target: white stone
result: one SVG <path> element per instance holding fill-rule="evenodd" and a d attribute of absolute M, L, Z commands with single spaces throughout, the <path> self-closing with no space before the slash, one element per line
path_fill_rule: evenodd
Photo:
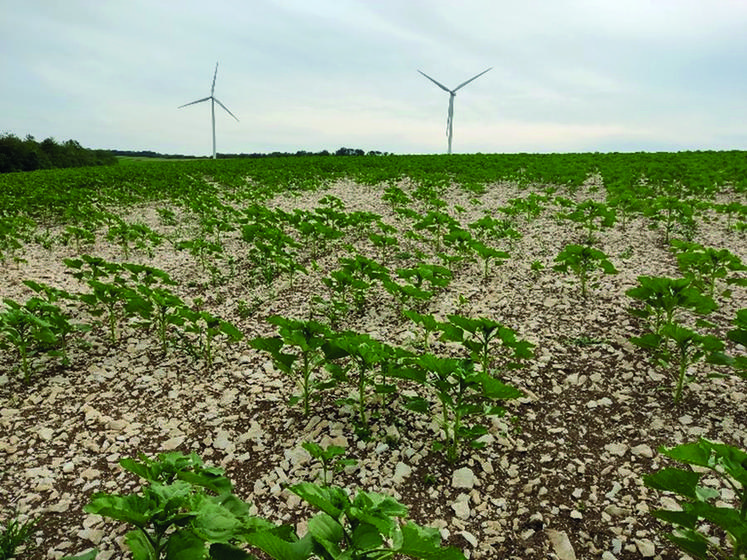
<path fill-rule="evenodd" d="M 161 444 L 161 448 L 165 451 L 169 451 L 174 450 L 182 444 L 186 438 L 186 436 L 179 436 L 168 439 Z"/>
<path fill-rule="evenodd" d="M 452 487 L 457 488 L 461 488 L 472 489 L 474 486 L 476 481 L 475 476 L 472 470 L 467 467 L 464 467 L 455 471 L 452 476 Z"/>
<path fill-rule="evenodd" d="M 403 483 L 405 478 L 409 477 L 412 472 L 412 470 L 410 466 L 402 462 L 398 462 L 395 468 L 395 471 L 392 479 L 395 484 L 399 484 Z"/>
<path fill-rule="evenodd" d="M 472 547 L 477 547 L 478 545 L 478 539 L 471 533 L 467 531 L 461 531 L 460 533 L 465 539 Z"/>
<path fill-rule="evenodd" d="M 630 449 L 631 453 L 636 456 L 640 456 L 650 458 L 652 458 L 654 455 L 653 451 L 649 445 L 645 444 L 642 444 L 635 446 Z"/>
<path fill-rule="evenodd" d="M 627 445 L 623 443 L 611 443 L 604 446 L 605 450 L 614 455 L 622 457 L 626 453 L 628 449 Z"/>
<path fill-rule="evenodd" d="M 219 430 L 214 440 L 213 441 L 212 446 L 216 449 L 226 450 L 233 445 L 231 441 L 230 435 L 224 430 Z"/>
<path fill-rule="evenodd" d="M 462 493 L 457 497 L 456 501 L 451 504 L 451 507 L 455 513 L 457 518 L 465 520 L 469 518 L 471 514 L 469 503 L 469 495 Z"/>
<path fill-rule="evenodd" d="M 39 438 L 45 441 L 49 441 L 53 438 L 54 434 L 54 431 L 50 428 L 45 427 L 40 429 L 37 431 Z"/>
<path fill-rule="evenodd" d="M 635 542 L 636 546 L 642 557 L 646 558 L 655 557 L 655 546 L 653 542 L 648 539 L 636 539 Z"/>
<path fill-rule="evenodd" d="M 563 531 L 559 531 L 552 529 L 546 529 L 545 533 L 546 533 L 551 543 L 558 560 L 576 560 L 576 556 L 567 534 Z"/>
<path fill-rule="evenodd" d="M 99 545 L 104 535 L 104 531 L 101 529 L 86 528 L 78 531 L 77 535 L 79 538 L 87 540 L 91 542 L 95 545 Z"/>
<path fill-rule="evenodd" d="M 286 449 L 284 452 L 284 456 L 286 460 L 288 460 L 291 465 L 295 467 L 298 467 L 308 463 L 311 459 L 311 455 L 302 447 L 298 447 L 293 449 Z"/>

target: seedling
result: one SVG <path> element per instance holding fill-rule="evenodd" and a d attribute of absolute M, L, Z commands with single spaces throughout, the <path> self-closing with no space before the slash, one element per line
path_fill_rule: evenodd
<path fill-rule="evenodd" d="M 125 458 L 119 462 L 124 469 L 146 480 L 139 494 L 117 494 L 95 493 L 84 509 L 87 513 L 102 515 L 135 527 L 126 534 L 124 541 L 136 560 L 178 560 L 187 558 L 248 559 L 254 558 L 236 546 L 251 540 L 262 541 L 250 543 L 260 548 L 267 547 L 266 541 L 274 538 L 280 541 L 287 532 L 266 520 L 249 515 L 249 504 L 242 501 L 232 493 L 232 485 L 220 469 L 204 466 L 198 455 L 185 456 L 178 452 L 159 454 L 156 461 L 141 455 L 140 461 Z M 274 558 L 306 558 L 311 551 L 308 544 L 302 547 L 306 555 L 286 556 L 279 555 Z M 96 558 L 95 552 L 75 558 Z M 293 544 L 286 541 L 288 549 Z"/>
<path fill-rule="evenodd" d="M 445 323 L 436 320 L 433 315 L 427 314 L 421 314 L 413 310 L 404 310 L 403 315 L 415 323 L 421 326 L 422 330 L 421 340 L 424 348 L 428 352 L 430 345 L 430 335 L 445 328 Z"/>
<path fill-rule="evenodd" d="M 687 554 L 698 559 L 726 558 L 734 560 L 743 560 L 747 558 L 747 452 L 732 446 L 701 439 L 695 443 L 687 443 L 670 448 L 660 447 L 660 453 L 692 467 L 688 469 L 667 467 L 651 475 L 644 476 L 644 484 L 653 489 L 674 494 L 679 506 L 677 510 L 656 510 L 652 512 L 653 516 L 674 526 L 674 531 L 665 536 Z M 731 491 L 734 498 L 730 504 L 710 481 L 714 478 Z"/>
<path fill-rule="evenodd" d="M 489 240 L 495 241 L 501 239 L 507 238 L 511 240 L 518 239 L 521 235 L 513 226 L 513 222 L 507 219 L 501 220 L 495 219 L 487 212 L 483 217 L 467 225 L 470 229 L 474 230 L 480 239 L 485 242 Z"/>
<path fill-rule="evenodd" d="M 18 354 L 20 360 L 24 383 L 30 383 L 31 375 L 31 367 L 28 359 L 34 354 L 56 346 L 59 340 L 54 331 L 54 326 L 37 315 L 38 307 L 34 302 L 43 303 L 41 299 L 31 300 L 24 306 L 10 299 L 6 298 L 4 302 L 7 308 L 0 316 L 0 346 L 7 349 L 14 348 Z"/>
<path fill-rule="evenodd" d="M 691 380 L 686 376 L 688 368 L 707 355 L 722 351 L 724 347 L 724 343 L 714 336 L 709 335 L 705 336 L 677 324 L 667 324 L 661 330 L 661 335 L 650 333 L 643 336 L 631 338 L 631 342 L 639 346 L 658 353 L 662 360 L 666 363 L 672 363 L 677 366 L 676 383 L 674 394 L 674 405 L 678 404 L 681 398 L 684 386 Z M 667 341 L 673 342 L 674 352 L 669 352 Z"/>
<path fill-rule="evenodd" d="M 120 319 L 130 316 L 148 314 L 149 303 L 134 289 L 124 284 L 121 278 L 117 278 L 114 282 L 107 283 L 92 279 L 87 282 L 91 292 L 78 295 L 79 299 L 89 307 L 89 312 L 95 317 L 106 316 L 105 321 L 108 326 L 110 342 L 115 345 L 117 341 L 117 324 Z"/>
<path fill-rule="evenodd" d="M 362 431 L 366 432 L 368 428 L 366 413 L 367 393 L 368 387 L 373 385 L 377 392 L 388 393 L 393 389 L 385 382 L 377 386 L 375 376 L 377 365 L 383 374 L 405 378 L 410 378 L 410 369 L 393 367 L 404 354 L 397 349 L 368 335 L 351 332 L 343 332 L 334 337 L 323 348 L 328 359 L 332 360 L 349 357 L 350 363 L 348 368 L 339 370 L 337 374 L 338 378 L 347 379 L 347 372 L 353 369 L 357 370 L 357 389 L 355 398 L 340 399 L 340 404 L 348 404 L 357 407 L 358 418 Z"/>
<path fill-rule="evenodd" d="M 542 203 L 547 202 L 549 197 L 532 193 L 524 198 L 515 198 L 508 201 L 508 206 L 497 209 L 506 215 L 511 217 L 523 214 L 527 221 L 537 218 L 541 213 L 543 209 Z"/>
<path fill-rule="evenodd" d="M 601 251 L 585 245 L 581 245 L 569 244 L 559 253 L 555 260 L 558 264 L 553 267 L 554 270 L 564 272 L 572 272 L 578 279 L 580 283 L 582 297 L 586 298 L 588 293 L 587 288 L 589 284 L 597 274 L 601 273 L 608 274 L 615 274 L 618 272 L 614 266 L 608 259 L 607 255 Z M 597 285 L 593 282 L 592 287 Z"/>
<path fill-rule="evenodd" d="M 588 245 L 596 242 L 593 233 L 604 228 L 612 227 L 616 221 L 615 211 L 603 203 L 596 202 L 592 200 L 587 200 L 577 205 L 573 212 L 565 215 L 565 218 L 582 225 L 586 232 L 584 243 Z"/>
<path fill-rule="evenodd" d="M 147 251 L 147 254 L 152 257 L 153 253 L 152 248 L 161 244 L 163 239 L 161 235 L 142 223 L 136 223 L 130 224 L 119 218 L 115 218 L 115 223 L 108 228 L 106 239 L 117 243 L 122 248 L 125 260 L 129 258 L 130 251 L 134 248 Z"/>
<path fill-rule="evenodd" d="M 473 417 L 477 420 L 486 416 L 506 414 L 501 406 L 494 405 L 495 401 L 519 398 L 523 394 L 517 389 L 505 384 L 486 373 L 475 369 L 473 361 L 450 358 L 442 358 L 426 353 L 416 358 L 413 363 L 423 371 L 425 383 L 435 391 L 441 405 L 440 423 L 444 434 L 443 443 L 438 442 L 433 445 L 438 450 L 446 450 L 447 459 L 452 463 L 458 460 L 463 445 L 467 444 L 476 450 L 485 446 L 478 439 L 487 433 L 487 429 L 477 421 L 470 423 L 469 419 Z M 430 404 L 424 399 L 419 397 L 411 397 L 406 404 L 407 409 L 427 414 L 431 409 Z"/>
<path fill-rule="evenodd" d="M 176 250 L 187 250 L 198 262 L 203 270 L 212 272 L 216 265 L 214 265 L 223 253 L 223 244 L 211 241 L 202 237 L 198 237 L 190 240 L 180 240 L 175 245 Z"/>
<path fill-rule="evenodd" d="M 742 354 L 732 355 L 727 355 L 722 352 L 717 352 L 708 357 L 708 362 L 722 365 L 726 365 L 734 368 L 736 374 L 747 379 L 747 357 L 744 353 L 747 348 L 747 308 L 738 311 L 733 323 L 737 328 L 731 330 L 726 333 L 729 340 L 742 348 Z"/>
<path fill-rule="evenodd" d="M 448 214 L 444 212 L 432 210 L 412 225 L 413 231 L 426 231 L 430 233 L 433 246 L 435 253 L 439 253 L 443 242 L 443 236 L 445 232 L 459 225 L 457 221 Z"/>
<path fill-rule="evenodd" d="M 483 281 L 487 281 L 489 274 L 491 261 L 501 265 L 510 255 L 506 252 L 497 250 L 480 242 L 476 241 L 472 244 L 472 248 L 483 261 Z"/>
<path fill-rule="evenodd" d="M 540 272 L 545 269 L 545 267 L 542 263 L 542 262 L 538 260 L 535 260 L 531 263 L 530 268 L 535 278 L 537 278 L 538 277 Z"/>
<path fill-rule="evenodd" d="M 450 264 L 465 262 L 471 262 L 474 258 L 474 246 L 476 242 L 469 231 L 465 230 L 458 226 L 450 228 L 450 231 L 443 236 L 444 245 L 453 253 L 449 255 L 438 255 Z"/>
<path fill-rule="evenodd" d="M 40 519 L 38 518 L 32 518 L 22 523 L 17 514 L 11 518 L 4 522 L 0 527 L 0 560 L 11 560 L 15 558 L 17 549 L 29 541 L 36 530 Z M 24 551 L 28 554 L 31 551 L 28 549 Z"/>
<path fill-rule="evenodd" d="M 486 318 L 473 319 L 458 315 L 448 315 L 449 323 L 444 324 L 442 328 L 444 332 L 442 339 L 459 342 L 470 352 L 470 358 L 481 366 L 481 370 L 486 373 L 490 373 L 490 366 L 493 362 L 493 354 L 498 346 L 501 350 L 507 360 L 504 365 L 507 369 L 514 369 L 521 366 L 521 361 L 532 358 L 532 344 L 526 341 L 517 339 L 515 331 L 493 320 Z"/>
<path fill-rule="evenodd" d="M 67 245 L 72 238 L 75 243 L 76 250 L 80 252 L 83 244 L 93 244 L 96 239 L 96 235 L 94 231 L 85 227 L 69 225 L 61 235 L 60 237 L 63 244 Z"/>
<path fill-rule="evenodd" d="M 185 321 L 182 311 L 187 306 L 179 297 L 166 288 L 160 287 L 153 288 L 145 284 L 141 284 L 135 289 L 151 304 L 147 306 L 140 306 L 141 316 L 146 320 L 146 324 L 154 324 L 163 352 L 166 353 L 169 337 L 169 326 L 183 326 Z"/>
<path fill-rule="evenodd" d="M 208 368 L 212 367 L 213 359 L 213 345 L 216 337 L 223 335 L 230 341 L 236 342 L 242 339 L 244 335 L 239 329 L 232 324 L 215 316 L 204 310 L 194 310 L 187 307 L 183 307 L 178 310 L 184 320 L 184 331 L 197 335 L 199 352 L 205 361 Z M 189 340 L 183 337 L 188 350 L 192 350 L 193 346 Z"/>
<path fill-rule="evenodd" d="M 322 485 L 327 488 L 330 484 L 329 475 L 330 471 L 338 472 L 349 466 L 355 465 L 358 462 L 354 459 L 348 459 L 341 457 L 345 454 L 345 450 L 342 446 L 329 445 L 325 448 L 318 444 L 313 442 L 304 442 L 302 446 L 311 456 L 322 464 Z"/>
<path fill-rule="evenodd" d="M 406 208 L 410 206 L 413 200 L 400 188 L 395 186 L 390 186 L 385 189 L 381 199 L 389 203 L 393 210 L 400 208 Z"/>
<path fill-rule="evenodd" d="M 396 232 L 396 229 L 391 226 L 380 223 L 379 226 L 383 233 L 370 233 L 368 237 L 372 244 L 380 250 L 380 259 L 382 263 L 388 262 L 388 259 L 392 250 L 399 246 L 399 240 L 395 237 L 389 234 Z"/>
<path fill-rule="evenodd" d="M 310 483 L 299 483 L 288 488 L 321 512 L 308 520 L 308 534 L 313 541 L 315 553 L 321 558 L 339 560 L 353 559 L 368 560 L 380 559 L 385 560 L 402 557 L 430 560 L 464 560 L 464 553 L 453 547 L 444 548 L 440 546 L 441 535 L 437 529 L 422 527 L 411 521 L 401 524 L 398 519 L 407 516 L 407 508 L 391 497 L 376 493 L 360 491 L 350 496 L 343 488 L 318 486 Z M 290 560 L 302 560 L 296 556 L 284 556 Z"/>
<path fill-rule="evenodd" d="M 302 402 L 305 417 L 310 414 L 310 400 L 316 393 L 327 389 L 334 385 L 334 381 L 329 380 L 325 382 L 315 378 L 325 363 L 327 359 L 322 349 L 331 337 L 331 331 L 324 325 L 312 320 L 302 321 L 275 316 L 268 318 L 268 322 L 277 326 L 279 335 L 275 337 L 263 337 L 252 339 L 249 343 L 252 347 L 269 353 L 278 369 L 291 376 L 295 377 L 301 391 L 300 397 L 292 397 L 291 403 Z"/>
<path fill-rule="evenodd" d="M 421 263 L 413 268 L 402 268 L 396 270 L 396 275 L 408 281 L 404 285 L 387 278 L 383 279 L 384 288 L 398 300 L 400 313 L 406 308 L 414 306 L 414 302 L 418 302 L 422 305 L 433 297 L 437 288 L 445 287 L 450 283 L 452 276 L 450 269 L 437 265 Z"/>
<path fill-rule="evenodd" d="M 677 196 L 661 196 L 650 200 L 643 213 L 652 220 L 655 228 L 659 222 L 663 225 L 665 237 L 664 238 L 665 243 L 669 243 L 671 236 L 674 232 L 678 232 L 686 239 L 691 240 L 694 236 L 697 229 L 697 224 L 694 218 L 693 206 L 682 200 Z"/>
<path fill-rule="evenodd" d="M 747 268 L 738 257 L 726 249 L 707 248 L 698 244 L 672 240 L 672 245 L 677 252 L 677 260 L 678 266 L 683 275 L 691 280 L 692 285 L 698 288 L 705 294 L 712 298 L 714 297 L 717 279 L 725 279 L 730 272 L 746 271 Z M 725 281 L 729 284 L 747 285 L 747 279 L 730 278 Z M 724 295 L 729 295 L 728 290 Z"/>
<path fill-rule="evenodd" d="M 1 215 L 0 218 L 0 262 L 5 262 L 9 256 L 14 263 L 26 262 L 23 258 L 18 255 L 18 252 L 22 250 L 24 245 L 28 240 L 35 226 L 34 220 L 22 215 L 12 216 Z"/>
<path fill-rule="evenodd" d="M 648 320 L 651 333 L 660 334 L 664 326 L 674 324 L 678 319 L 677 312 L 687 309 L 701 315 L 705 315 L 716 309 L 717 305 L 711 298 L 700 293 L 700 291 L 693 287 L 689 279 L 685 278 L 674 279 L 661 277 L 638 276 L 638 286 L 625 291 L 627 295 L 643 303 L 643 308 L 630 308 L 629 312 L 633 315 Z"/>

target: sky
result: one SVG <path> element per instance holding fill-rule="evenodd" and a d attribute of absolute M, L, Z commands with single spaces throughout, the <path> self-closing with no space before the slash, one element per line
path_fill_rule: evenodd
<path fill-rule="evenodd" d="M 449 95 L 418 73 L 419 69 L 450 89 L 488 68 L 493 69 L 458 91 L 454 104 L 453 153 L 657 151 L 747 149 L 747 0 L 239 0 L 0 0 L 0 133 L 77 141 L 89 148 L 142 150 L 208 156 L 212 151 L 210 102 L 177 107 L 210 95 L 215 66 L 219 62 L 214 94 L 240 121 L 216 106 L 217 152 L 238 153 L 356 148 L 399 153 L 442 153 L 447 150 L 446 123 Z"/>

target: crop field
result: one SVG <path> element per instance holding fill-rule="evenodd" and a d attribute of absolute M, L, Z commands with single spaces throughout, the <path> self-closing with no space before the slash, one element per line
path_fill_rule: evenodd
<path fill-rule="evenodd" d="M 234 160 L 133 162 L 111 167 L 0 175 L 0 526 L 38 519 L 18 558 L 347 558 L 620 559 L 703 557 L 747 557 L 747 155 L 743 152 L 689 152 L 673 154 L 620 154 L 295 157 Z"/>

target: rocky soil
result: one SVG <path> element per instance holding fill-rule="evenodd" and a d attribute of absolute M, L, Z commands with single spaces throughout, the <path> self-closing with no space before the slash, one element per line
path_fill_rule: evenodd
<path fill-rule="evenodd" d="M 195 451 L 208 463 L 224 467 L 239 496 L 251 502 L 259 515 L 303 527 L 311 512 L 284 486 L 317 478 L 319 469 L 301 445 L 305 440 L 343 445 L 358 464 L 334 476 L 337 484 L 390 494 L 408 506 L 414 521 L 439 528 L 446 541 L 465 550 L 472 559 L 587 559 L 682 558 L 663 536 L 662 526 L 648 514 L 654 508 L 673 506 L 673 500 L 643 486 L 642 476 L 668 464 L 656 449 L 704 437 L 747 448 L 747 382 L 736 377 L 705 378 L 717 368 L 700 363 L 690 371 L 697 376 L 678 407 L 672 404 L 672 372 L 655 367 L 646 353 L 629 342 L 644 327 L 626 311 L 633 301 L 624 294 L 640 275 L 680 276 L 661 233 L 641 217 L 598 233 L 599 247 L 609 255 L 620 274 L 603 277 L 587 299 L 581 298 L 575 278 L 552 271 L 553 260 L 565 243 L 577 242 L 582 234 L 572 223 L 556 219 L 557 207 L 549 205 L 538 219 L 518 222 L 523 237 L 509 250 L 512 256 L 483 283 L 479 262 L 459 268 L 449 288 L 437 295 L 426 310 L 443 320 L 451 313 L 497 319 L 534 344 L 535 358 L 522 369 L 505 373 L 504 378 L 527 395 L 507 405 L 508 415 L 489 421 L 485 449 L 467 453 L 454 465 L 430 447 L 439 437 L 438 426 L 424 417 L 397 407 L 371 406 L 373 435 L 368 441 L 355 436 L 352 410 L 333 404 L 343 389 L 316 403 L 310 419 L 286 402 L 295 390 L 293 381 L 276 370 L 269 359 L 243 342 L 219 345 L 212 368 L 172 348 L 164 355 L 154 335 L 121 324 L 119 343 L 111 346 L 100 328 L 82 336 L 91 346 L 74 348 L 70 368 L 35 362 L 36 375 L 29 387 L 20 382 L 15 354 L 0 353 L 0 514 L 5 517 L 17 510 L 22 519 L 42 516 L 27 557 L 56 559 L 97 546 L 102 560 L 129 557 L 121 540 L 126 528 L 82 511 L 92 493 L 136 491 L 139 482 L 117 465 L 121 458 L 170 450 Z M 347 251 L 346 242 L 374 257 L 377 253 L 366 240 L 342 239 L 289 289 L 286 279 L 267 287 L 249 284 L 245 261 L 246 245 L 235 231 L 223 236 L 227 255 L 235 256 L 236 274 L 215 287 L 188 253 L 175 251 L 169 242 L 155 249 L 154 257 L 137 253 L 129 259 L 163 268 L 179 283 L 174 289 L 186 302 L 203 297 L 210 311 L 234 323 L 250 338 L 274 333 L 266 318 L 274 314 L 304 318 L 311 311 L 310 295 L 326 293 L 319 280 Z M 29 278 L 73 291 L 82 290 L 61 260 L 79 255 L 74 247 L 55 244 L 48 249 L 29 243 L 23 256 L 28 262 L 0 268 L 0 296 L 22 301 L 33 295 L 21 282 Z M 372 305 L 360 316 L 348 317 L 342 327 L 368 333 L 386 342 L 417 350 L 417 328 L 399 318 L 385 291 L 371 292 Z M 382 188 L 340 182 L 323 191 L 268 201 L 268 207 L 312 209 L 325 194 L 340 197 L 348 210 L 373 211 L 400 229 L 404 226 L 381 199 Z M 452 188 L 444 195 L 450 212 L 465 224 L 532 191 L 498 183 L 479 196 Z M 715 214 L 701 217 L 695 240 L 704 245 L 728 249 L 747 262 L 745 237 L 727 228 L 725 219 Z M 709 317 L 722 337 L 739 309 L 747 306 L 747 292 L 738 287 L 731 299 L 720 298 L 720 308 Z M 179 226 L 163 226 L 153 208 L 131 209 L 131 218 L 146 222 L 161 233 L 182 236 L 191 225 L 187 215 Z M 124 260 L 120 250 L 100 237 L 83 251 L 110 260 Z M 603 191 L 592 180 L 577 193 L 557 193 L 574 198 L 603 200 Z M 432 349 L 445 355 L 456 350 L 437 341 Z M 419 243 L 402 237 L 402 249 Z M 544 270 L 531 270 L 533 260 L 543 263 Z M 725 488 L 721 497 L 734 499 Z"/>

